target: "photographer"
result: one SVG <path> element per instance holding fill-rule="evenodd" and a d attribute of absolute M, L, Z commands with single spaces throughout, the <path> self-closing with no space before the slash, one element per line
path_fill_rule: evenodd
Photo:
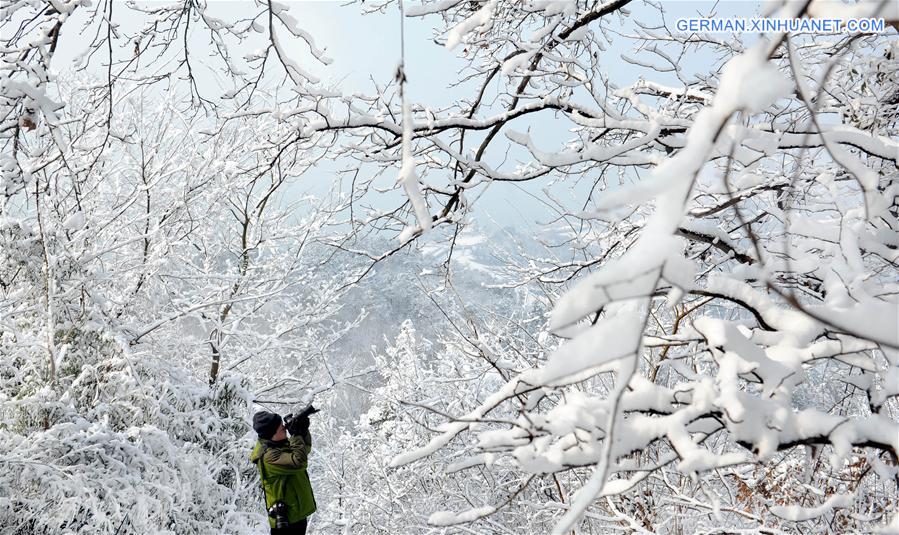
<path fill-rule="evenodd" d="M 259 439 L 250 456 L 250 460 L 258 466 L 272 535 L 305 535 L 307 526 L 307 517 L 316 511 L 316 506 L 310 481 L 306 470 L 308 454 L 311 450 L 311 436 L 309 432 L 309 416 L 318 411 L 311 405 L 295 417 L 288 415 L 284 420 L 277 414 L 264 411 L 257 412 L 253 418 L 253 426 L 258 435 Z"/>

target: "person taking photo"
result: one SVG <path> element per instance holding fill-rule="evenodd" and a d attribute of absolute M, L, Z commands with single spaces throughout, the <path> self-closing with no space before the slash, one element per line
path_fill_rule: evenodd
<path fill-rule="evenodd" d="M 311 405 L 295 417 L 290 415 L 282 420 L 281 415 L 261 410 L 253 415 L 253 427 L 259 438 L 250 455 L 250 459 L 258 468 L 272 535 L 305 535 L 308 517 L 316 511 L 316 505 L 307 469 L 307 462 L 312 442 L 309 427 L 309 415 L 318 411 Z"/>

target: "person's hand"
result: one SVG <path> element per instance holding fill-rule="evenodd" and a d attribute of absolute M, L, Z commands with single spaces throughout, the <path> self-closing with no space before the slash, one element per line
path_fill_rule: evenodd
<path fill-rule="evenodd" d="M 308 432 L 310 423 L 308 416 L 299 416 L 291 420 L 289 425 L 287 429 L 291 436 L 300 436 L 305 434 Z"/>

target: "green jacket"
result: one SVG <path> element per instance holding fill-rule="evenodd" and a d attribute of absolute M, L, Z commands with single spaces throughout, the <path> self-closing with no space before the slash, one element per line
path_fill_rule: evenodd
<path fill-rule="evenodd" d="M 266 498 L 266 511 L 279 499 L 288 506 L 288 521 L 292 524 L 307 517 L 316 511 L 316 505 L 307 471 L 307 460 L 311 447 L 311 436 L 308 432 L 303 436 L 294 436 L 285 441 L 276 442 L 264 439 L 258 441 L 250 456 L 250 460 L 257 465 Z M 270 525 L 274 528 L 274 519 L 269 518 Z"/>

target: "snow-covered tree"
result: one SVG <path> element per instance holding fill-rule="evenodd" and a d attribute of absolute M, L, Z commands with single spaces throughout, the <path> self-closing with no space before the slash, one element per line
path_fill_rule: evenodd
<path fill-rule="evenodd" d="M 23 187 L 7 189 L 0 205 L 0 352 L 4 371 L 0 400 L 0 443 L 9 456 L 4 459 L 2 525 L 13 533 L 114 533 L 121 528 L 136 533 L 168 531 L 175 533 L 239 532 L 259 521 L 254 474 L 247 462 L 250 402 L 259 395 L 280 397 L 312 382 L 322 348 L 343 329 L 329 320 L 338 309 L 336 283 L 317 269 L 326 256 L 314 250 L 315 237 L 328 217 L 314 198 L 291 199 L 283 194 L 309 164 L 295 154 L 242 151 L 279 127 L 263 117 L 223 126 L 214 137 L 200 131 L 210 125 L 202 120 L 186 121 L 176 99 L 153 100 L 137 86 L 118 102 L 109 138 L 103 130 L 83 130 L 92 115 L 90 80 L 74 80 L 65 95 L 70 123 L 19 134 L 16 165 L 25 171 Z M 94 153 L 95 141 L 107 147 L 101 154 Z"/>
<path fill-rule="evenodd" d="M 896 43 L 885 35 L 809 36 L 768 35 L 748 47 L 740 40 L 674 32 L 662 6 L 646 4 L 623 37 L 635 43 L 636 54 L 621 57 L 642 72 L 638 80 L 624 83 L 606 68 L 614 28 L 639 8 L 621 3 L 427 3 L 406 13 L 415 16 L 437 13 L 445 20 L 447 46 L 462 46 L 471 63 L 466 82 L 480 81 L 470 101 L 414 115 L 411 140 L 433 226 L 460 224 L 477 189 L 498 182 L 556 181 L 583 193 L 571 206 L 551 196 L 565 240 L 552 256 L 519 260 L 519 282 L 562 286 L 548 325 L 551 332 L 569 340 L 542 364 L 517 374 L 472 410 L 455 414 L 419 452 L 395 457 L 396 467 L 429 457 L 457 436 L 473 433 L 472 460 L 487 452 L 508 459 L 524 474 L 563 474 L 587 468 L 555 530 L 566 533 L 585 519 L 609 529 L 654 529 L 665 524 L 687 532 L 714 528 L 843 531 L 896 521 L 897 389 L 897 171 Z M 361 134 L 372 144 L 366 151 L 400 153 L 400 127 L 380 119 Z M 830 17 L 827 3 L 768 5 L 767 16 Z M 479 431 L 471 422 L 488 421 L 509 405 L 522 407 L 504 430 Z M 851 14 L 895 18 L 894 6 L 874 2 L 858 4 Z M 470 508 L 455 519 L 462 522 L 493 515 L 506 501 Z M 527 133 L 527 129 L 574 133 L 555 148 Z M 821 380 L 842 385 L 839 398 L 817 393 Z M 518 168 L 506 170 L 500 156 L 523 152 Z M 713 63 L 706 72 L 689 67 L 693 55 Z M 387 218 L 413 208 L 414 199 Z"/>

